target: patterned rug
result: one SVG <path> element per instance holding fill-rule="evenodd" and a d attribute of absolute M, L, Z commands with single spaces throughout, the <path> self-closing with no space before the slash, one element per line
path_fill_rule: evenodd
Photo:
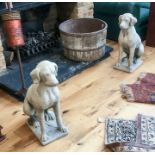
<path fill-rule="evenodd" d="M 140 73 L 140 74 L 136 82 L 132 84 L 121 84 L 121 89 L 122 97 L 127 99 L 127 101 L 132 102 L 149 103 L 155 103 L 155 74 L 149 73 Z"/>
<path fill-rule="evenodd" d="M 155 117 L 138 114 L 136 120 L 128 120 L 116 119 L 112 119 L 110 118 L 106 119 L 106 123 L 105 128 L 106 126 L 105 133 L 105 145 L 113 151 L 120 152 L 154 152 L 155 150 Z"/>

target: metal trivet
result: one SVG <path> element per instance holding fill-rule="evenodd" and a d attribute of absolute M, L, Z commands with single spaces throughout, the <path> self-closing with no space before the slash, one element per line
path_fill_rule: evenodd
<path fill-rule="evenodd" d="M 4 128 L 0 125 L 0 142 L 4 140 L 6 137 L 7 136 L 3 135 L 1 130 Z"/>

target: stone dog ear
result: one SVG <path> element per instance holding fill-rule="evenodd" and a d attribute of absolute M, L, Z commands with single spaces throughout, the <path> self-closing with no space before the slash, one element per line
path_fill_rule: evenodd
<path fill-rule="evenodd" d="M 134 26 L 137 22 L 137 19 L 133 16 L 131 17 L 130 18 L 130 26 Z"/>
<path fill-rule="evenodd" d="M 122 15 L 120 15 L 118 19 L 119 20 L 119 24 L 120 23 L 122 19 Z"/>
<path fill-rule="evenodd" d="M 40 69 L 36 68 L 32 70 L 30 74 L 31 77 L 34 84 L 38 84 L 40 81 L 39 70 Z"/>
<path fill-rule="evenodd" d="M 52 62 L 51 61 L 49 65 L 51 69 L 52 72 L 54 68 L 54 73 L 56 77 L 58 72 L 58 67 L 56 63 Z"/>

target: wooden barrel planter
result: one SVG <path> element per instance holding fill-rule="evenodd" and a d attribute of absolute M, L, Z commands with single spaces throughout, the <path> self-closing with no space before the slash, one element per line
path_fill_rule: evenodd
<path fill-rule="evenodd" d="M 71 19 L 64 22 L 60 24 L 59 28 L 62 42 L 64 49 L 64 55 L 68 58 L 77 61 L 91 61 L 99 59 L 104 56 L 105 52 L 105 48 L 107 31 L 107 24 L 103 21 L 99 19 L 93 18 L 81 18 L 77 19 Z"/>

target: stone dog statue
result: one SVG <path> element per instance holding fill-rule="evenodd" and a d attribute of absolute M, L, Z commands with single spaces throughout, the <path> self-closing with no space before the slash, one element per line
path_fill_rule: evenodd
<path fill-rule="evenodd" d="M 48 61 L 44 61 L 40 62 L 36 67 L 30 74 L 33 81 L 33 84 L 29 87 L 24 101 L 23 110 L 25 114 L 29 116 L 28 124 L 32 126 L 32 124 L 35 124 L 35 129 L 39 124 L 41 133 L 40 136 L 40 142 L 44 145 L 48 140 L 48 136 L 46 130 L 47 127 L 46 122 L 47 122 L 54 119 L 54 118 L 53 114 L 49 111 L 49 108 L 53 108 L 56 120 L 56 123 L 59 131 L 63 132 L 67 132 L 67 128 L 63 125 L 61 116 L 60 107 L 60 100 L 58 87 L 57 87 L 59 83 L 56 77 L 57 75 L 58 67 L 55 63 Z M 33 131 L 38 135 L 37 131 Z"/>
<path fill-rule="evenodd" d="M 136 31 L 134 26 L 137 22 L 137 20 L 133 15 L 129 13 L 125 13 L 125 14 L 119 16 L 119 26 L 121 30 L 120 29 L 119 39 L 118 37 L 119 43 L 119 57 L 118 62 L 115 67 L 117 68 L 115 69 L 125 70 L 123 71 L 131 72 L 135 70 L 137 68 L 142 64 L 142 61 L 140 59 L 144 52 L 144 47 L 139 36 Z M 124 63 L 125 59 L 126 61 L 126 66 Z"/>

